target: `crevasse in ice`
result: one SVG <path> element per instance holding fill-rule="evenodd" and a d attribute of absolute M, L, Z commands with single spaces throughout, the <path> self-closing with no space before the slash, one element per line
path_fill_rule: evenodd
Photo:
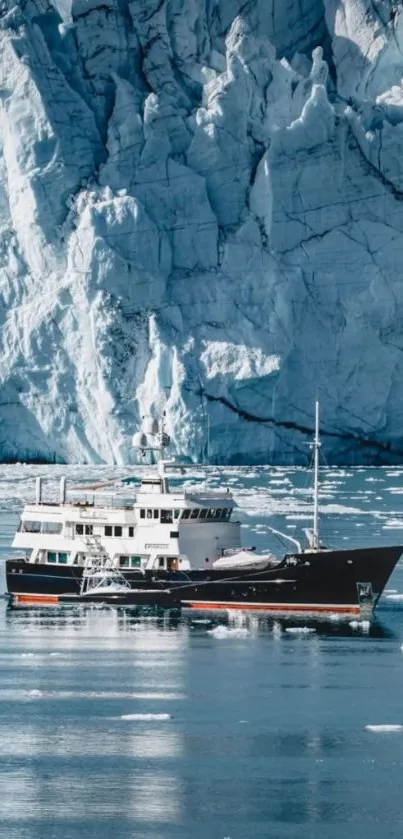
<path fill-rule="evenodd" d="M 403 12 L 399 3 L 375 0 L 210 0 L 25 0 L 17 4 L 0 2 L 0 203 L 1 431 L 0 458 L 31 458 L 120 463 L 136 458 L 129 441 L 143 418 L 165 408 L 174 448 L 196 461 L 205 457 L 208 425 L 211 458 L 215 462 L 305 461 L 316 393 L 320 397 L 324 448 L 330 461 L 397 460 L 403 451 L 403 156 Z"/>

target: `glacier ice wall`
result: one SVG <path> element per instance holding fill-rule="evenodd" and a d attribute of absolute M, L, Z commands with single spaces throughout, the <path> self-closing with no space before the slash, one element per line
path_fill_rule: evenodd
<path fill-rule="evenodd" d="M 379 0 L 95 0 L 0 0 L 0 209 L 1 425 L 0 458 L 123 463 L 136 458 L 129 442 L 144 418 L 165 407 L 175 449 L 197 461 L 205 456 L 207 425 L 210 430 L 210 458 L 216 462 L 305 462 L 316 393 L 321 401 L 324 446 L 329 462 L 397 461 L 403 457 L 403 155 L 403 12 L 400 4 Z"/>

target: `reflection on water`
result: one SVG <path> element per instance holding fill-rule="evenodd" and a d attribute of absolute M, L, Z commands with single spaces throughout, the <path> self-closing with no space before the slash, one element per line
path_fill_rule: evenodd
<path fill-rule="evenodd" d="M 346 620 L 299 622 L 243 613 L 209 616 L 89 607 L 9 609 L 3 603 L 0 613 L 0 822 L 11 839 L 79 839 L 83 836 L 156 839 L 227 837 L 245 839 L 256 836 L 322 837 L 325 824 L 327 836 L 343 839 L 347 829 L 359 837 L 375 836 L 382 806 L 389 837 L 401 820 L 400 780 L 403 763 L 403 736 L 372 734 L 365 725 L 403 722 L 400 698 L 403 686 L 403 620 L 396 610 L 384 610 L 367 632 L 356 631 Z M 288 626 L 309 626 L 313 633 L 288 634 Z M 227 630 L 224 634 L 211 631 L 218 626 Z M 385 673 L 390 689 L 385 695 Z"/>
<path fill-rule="evenodd" d="M 77 631 L 81 647 L 86 634 L 90 633 L 92 650 L 98 639 L 102 650 L 114 649 L 114 638 L 118 640 L 119 649 L 124 649 L 126 645 L 132 646 L 131 633 L 136 632 L 135 649 L 147 648 L 148 643 L 152 649 L 156 642 L 160 650 L 175 644 L 179 638 L 184 640 L 188 632 L 211 632 L 215 627 L 244 628 L 250 633 L 270 633 L 277 639 L 284 633 L 299 634 L 317 633 L 322 635 L 351 636 L 363 631 L 370 637 L 389 637 L 393 630 L 381 617 L 395 609 L 394 604 L 383 603 L 371 621 L 355 619 L 350 616 L 277 616 L 248 613 L 234 609 L 217 613 L 197 611 L 197 617 L 188 610 L 164 610 L 140 607 L 119 608 L 100 605 L 96 606 L 85 605 L 53 607 L 6 605 L 6 620 L 21 625 L 22 632 L 30 632 L 30 627 L 57 627 L 57 644 L 66 636 L 69 644 Z M 176 630 L 170 643 L 168 633 Z M 403 609 L 398 606 L 397 611 L 403 613 Z M 25 657 L 33 656 L 26 652 Z M 54 656 L 62 653 L 49 653 Z M 146 632 L 151 626 L 153 631 Z"/>

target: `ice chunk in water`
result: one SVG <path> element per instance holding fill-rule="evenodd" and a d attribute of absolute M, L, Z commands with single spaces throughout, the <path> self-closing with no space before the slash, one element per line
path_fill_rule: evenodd
<path fill-rule="evenodd" d="M 383 724 L 379 725 L 366 725 L 365 728 L 366 730 L 377 733 L 392 732 L 399 732 L 403 731 L 403 725 L 399 724 Z"/>
<path fill-rule="evenodd" d="M 140 721 L 163 721 L 172 719 L 171 715 L 167 713 L 135 713 L 133 714 L 129 714 L 121 715 L 121 720 Z"/>
<path fill-rule="evenodd" d="M 222 625 L 217 625 L 214 629 L 208 630 L 208 634 L 218 639 L 237 638 L 242 638 L 246 637 L 250 634 L 248 629 L 241 627 L 237 627 L 229 628 Z"/>

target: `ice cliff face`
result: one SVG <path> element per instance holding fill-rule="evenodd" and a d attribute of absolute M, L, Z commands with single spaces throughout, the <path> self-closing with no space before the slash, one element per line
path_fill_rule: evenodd
<path fill-rule="evenodd" d="M 316 392 L 320 396 L 325 449 L 329 461 L 373 462 L 403 458 L 403 10 L 390 0 L 45 0 L 0 0 L 0 202 L 1 432 L 0 457 L 119 462 L 135 459 L 129 443 L 142 418 L 166 406 L 168 427 L 177 450 L 198 461 L 204 456 L 208 416 L 211 460 L 218 462 L 305 461 Z"/>

